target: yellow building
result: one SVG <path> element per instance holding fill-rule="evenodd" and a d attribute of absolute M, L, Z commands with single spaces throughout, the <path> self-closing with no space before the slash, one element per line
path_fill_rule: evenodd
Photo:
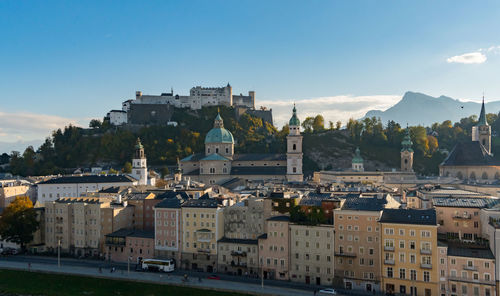
<path fill-rule="evenodd" d="M 405 209 L 385 209 L 382 214 L 380 221 L 381 229 L 381 261 L 382 289 L 387 293 L 396 293 L 420 296 L 425 296 L 438 295 L 438 288 L 439 280 L 438 275 L 437 230 L 436 213 L 434 209 L 425 210 Z"/>
<path fill-rule="evenodd" d="M 209 198 L 207 194 L 197 199 L 192 199 L 185 202 L 181 207 L 182 223 L 183 223 L 181 264 L 182 268 L 197 270 L 202 269 L 208 272 L 214 272 L 217 264 L 217 241 L 223 237 L 224 233 L 224 223 L 223 208 L 216 199 Z"/>

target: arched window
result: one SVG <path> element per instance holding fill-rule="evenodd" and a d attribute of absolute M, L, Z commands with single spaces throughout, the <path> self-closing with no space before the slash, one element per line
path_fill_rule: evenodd
<path fill-rule="evenodd" d="M 214 153 L 219 153 L 219 149 L 217 148 L 216 147 L 216 152 Z"/>
<path fill-rule="evenodd" d="M 483 172 L 482 177 L 483 180 L 487 180 L 488 178 L 488 174 L 485 172 Z"/>
<path fill-rule="evenodd" d="M 498 172 L 496 172 L 494 176 L 495 179 L 498 180 L 500 179 L 500 173 Z"/>
<path fill-rule="evenodd" d="M 293 144 L 293 150 L 296 150 L 296 144 Z"/>
<path fill-rule="evenodd" d="M 482 141 L 482 145 L 485 146 L 486 145 L 486 141 L 484 138 Z"/>
<path fill-rule="evenodd" d="M 405 158 L 404 161 L 405 165 L 406 164 L 408 163 L 408 159 Z"/>
<path fill-rule="evenodd" d="M 459 171 L 456 176 L 458 179 L 462 180 L 463 179 L 463 175 L 462 172 Z"/>
<path fill-rule="evenodd" d="M 296 167 L 293 167 L 293 173 L 296 173 L 297 171 Z"/>
<path fill-rule="evenodd" d="M 473 171 L 470 175 L 470 179 L 473 180 L 477 179 L 476 178 L 476 176 L 474 172 Z"/>

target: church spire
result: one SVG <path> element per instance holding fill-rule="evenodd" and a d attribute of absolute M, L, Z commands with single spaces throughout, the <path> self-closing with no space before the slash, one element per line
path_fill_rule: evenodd
<path fill-rule="evenodd" d="M 480 115 L 478 124 L 479 126 L 484 125 L 488 125 L 486 118 L 485 109 L 484 98 L 484 94 L 483 96 L 482 105 Z"/>
<path fill-rule="evenodd" d="M 214 128 L 222 128 L 224 127 L 223 122 L 223 120 L 221 116 L 220 115 L 220 111 L 218 107 L 218 113 L 215 119 L 214 124 Z"/>

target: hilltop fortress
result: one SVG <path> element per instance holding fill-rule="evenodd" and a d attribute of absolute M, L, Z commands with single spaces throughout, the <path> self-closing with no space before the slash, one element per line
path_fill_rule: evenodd
<path fill-rule="evenodd" d="M 174 94 L 173 89 L 169 92 L 158 95 L 145 95 L 140 91 L 136 91 L 135 99 L 123 101 L 121 110 L 111 110 L 106 117 L 112 125 L 134 124 L 137 125 L 158 124 L 163 125 L 175 125 L 171 118 L 175 108 L 187 108 L 191 110 L 198 110 L 204 107 L 215 106 L 223 106 L 234 107 L 237 117 L 245 113 L 261 118 L 264 121 L 273 124 L 272 115 L 272 111 L 262 107 L 258 110 L 255 109 L 255 91 L 249 91 L 247 95 L 233 95 L 232 87 L 229 83 L 223 87 L 204 87 L 198 86 L 191 88 L 189 95 L 184 95 Z"/>

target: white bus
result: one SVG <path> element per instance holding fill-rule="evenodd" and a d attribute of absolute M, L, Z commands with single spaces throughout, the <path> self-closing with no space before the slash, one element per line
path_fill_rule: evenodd
<path fill-rule="evenodd" d="M 142 267 L 142 268 L 145 272 L 146 270 L 155 271 L 170 272 L 174 271 L 175 264 L 173 259 L 168 259 L 164 260 L 158 259 L 143 259 L 141 263 Z"/>

